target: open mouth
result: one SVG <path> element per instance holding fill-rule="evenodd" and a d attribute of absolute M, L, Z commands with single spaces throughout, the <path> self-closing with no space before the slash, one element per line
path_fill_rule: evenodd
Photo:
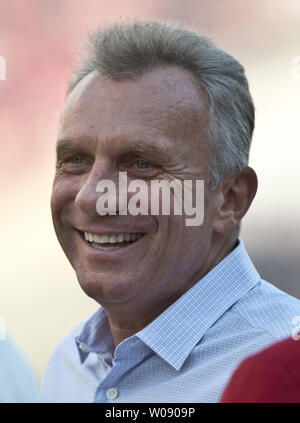
<path fill-rule="evenodd" d="M 132 244 L 136 242 L 140 239 L 146 234 L 142 233 L 127 233 L 121 234 L 101 235 L 84 232 L 84 236 L 85 240 L 95 248 L 102 250 L 114 250 L 122 248 Z"/>

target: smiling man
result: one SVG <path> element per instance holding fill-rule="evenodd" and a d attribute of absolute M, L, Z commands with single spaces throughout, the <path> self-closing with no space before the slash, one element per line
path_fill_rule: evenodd
<path fill-rule="evenodd" d="M 59 241 L 76 274 L 82 290 L 101 305 L 95 314 L 66 336 L 53 351 L 45 372 L 41 394 L 41 401 L 63 402 L 216 402 L 236 365 L 246 356 L 271 343 L 290 334 L 292 317 L 300 313 L 300 302 L 260 279 L 238 235 L 239 224 L 251 204 L 257 189 L 256 173 L 247 164 L 254 123 L 254 110 L 243 68 L 235 59 L 217 48 L 207 39 L 191 31 L 158 22 L 136 22 L 114 25 L 96 31 L 91 35 L 86 57 L 72 77 L 60 123 L 57 145 L 57 163 L 51 203 L 54 226 Z M 204 220 L 200 226 L 187 226 L 185 214 L 125 214 L 118 195 L 114 199 L 116 213 L 98 213 L 98 181 L 111 180 L 120 192 L 120 172 L 126 172 L 128 182 L 144 181 L 149 190 L 148 199 L 151 204 L 151 181 L 204 181 Z M 128 192 L 128 201 L 135 194 Z"/>

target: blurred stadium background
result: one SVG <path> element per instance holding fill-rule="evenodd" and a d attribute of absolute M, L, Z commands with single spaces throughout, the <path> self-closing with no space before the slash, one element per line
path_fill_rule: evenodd
<path fill-rule="evenodd" d="M 43 0 L 15 0 L 0 2 L 0 55 L 6 59 L 6 81 L 0 81 L 0 102 L 1 160 L 0 173 L 1 195 L 1 232 L 3 240 L 1 246 L 0 314 L 6 321 L 7 331 L 24 352 L 39 381 L 50 352 L 59 339 L 96 309 L 98 305 L 81 291 L 71 268 L 59 246 L 52 227 L 49 204 L 54 167 L 56 131 L 60 112 L 63 105 L 67 79 L 78 56 L 79 47 L 89 28 L 122 18 L 158 18 L 185 23 L 213 38 L 217 44 L 238 59 L 245 67 L 256 108 L 256 125 L 250 163 L 258 173 L 259 181 L 258 194 L 242 226 L 242 237 L 263 278 L 270 281 L 283 290 L 300 298 L 299 260 L 300 244 L 300 199 L 299 192 L 300 172 L 300 118 L 300 0 L 223 0 L 186 0 Z"/>

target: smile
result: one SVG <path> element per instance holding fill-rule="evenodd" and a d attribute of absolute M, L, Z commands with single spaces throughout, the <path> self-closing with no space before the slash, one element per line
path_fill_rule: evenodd
<path fill-rule="evenodd" d="M 85 240 L 89 243 L 95 248 L 102 250 L 112 250 L 121 248 L 129 245 L 137 241 L 143 237 L 144 233 L 131 233 L 123 234 L 101 235 L 84 232 L 84 236 Z"/>

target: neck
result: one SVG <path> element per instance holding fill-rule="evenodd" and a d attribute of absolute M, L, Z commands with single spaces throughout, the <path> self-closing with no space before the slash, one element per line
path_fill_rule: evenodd
<path fill-rule="evenodd" d="M 109 323 L 115 346 L 119 344 L 125 339 L 133 335 L 141 330 L 149 324 L 169 307 L 174 302 L 211 270 L 231 252 L 236 247 L 236 238 L 233 242 L 232 238 L 230 241 L 226 240 L 222 244 L 218 243 L 219 248 L 211 253 L 206 261 L 205 265 L 185 283 L 179 284 L 180 288 L 174 292 L 160 292 L 157 298 L 137 298 L 124 303 L 112 304 L 102 304 L 107 314 Z"/>

